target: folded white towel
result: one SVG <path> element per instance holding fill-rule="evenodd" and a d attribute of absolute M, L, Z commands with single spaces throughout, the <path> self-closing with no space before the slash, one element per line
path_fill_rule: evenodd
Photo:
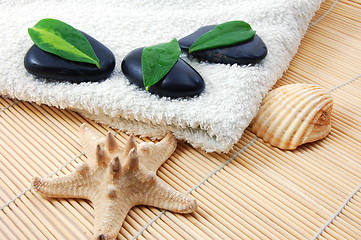
<path fill-rule="evenodd" d="M 283 0 L 226 0 L 222 1 L 206 0 L 199 1 L 187 0 L 160 0 L 152 1 L 130 0 L 111 0 L 101 1 L 73 0 L 51 1 L 36 0 L 24 1 L 9 1 L 1 4 L 0 17 L 0 57 L 0 94 L 9 97 L 74 110 L 94 120 L 126 131 L 145 136 L 159 137 L 169 130 L 173 132 L 178 139 L 184 140 L 196 147 L 200 147 L 208 151 L 228 151 L 238 140 L 258 110 L 261 100 L 288 67 L 290 61 L 296 52 L 300 42 L 314 13 L 320 6 L 322 0 L 299 0 L 295 1 Z M 268 55 L 261 63 L 254 66 L 244 66 L 202 63 L 182 57 L 202 75 L 206 84 L 205 91 L 198 97 L 187 100 L 174 100 L 159 97 L 139 90 L 128 82 L 121 71 L 121 60 L 133 49 L 169 41 L 174 37 L 179 39 L 206 25 L 223 23 L 232 20 L 242 20 L 248 22 L 264 41 L 268 48 Z M 117 60 L 116 68 L 110 78 L 102 83 L 62 84 L 51 83 L 35 78 L 24 69 L 23 62 L 24 55 L 33 43 L 27 33 L 27 29 L 43 18 L 53 18 L 61 20 L 89 34 L 112 50 Z"/>

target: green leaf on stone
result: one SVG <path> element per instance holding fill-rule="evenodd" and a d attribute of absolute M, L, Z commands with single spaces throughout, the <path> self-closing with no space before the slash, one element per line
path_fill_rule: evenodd
<path fill-rule="evenodd" d="M 172 68 L 176 63 L 180 55 L 181 50 L 178 42 L 175 38 L 168 43 L 164 43 L 144 48 L 142 52 L 141 61 L 142 70 L 144 87 L 147 92 L 150 87 L 161 80 Z"/>
<path fill-rule="evenodd" d="M 202 35 L 191 45 L 189 49 L 189 53 L 196 51 L 204 50 L 209 49 L 234 45 L 239 43 L 244 42 L 250 39 L 255 35 L 255 31 L 252 30 L 251 26 L 247 23 L 243 21 L 231 21 L 218 25 L 214 28 L 208 32 Z"/>
<path fill-rule="evenodd" d="M 81 32 L 73 27 L 59 20 L 53 19 L 41 19 L 34 27 L 28 28 L 28 32 L 35 45 L 44 51 L 49 52 L 56 55 L 60 57 L 68 60 L 87 63 L 94 64 L 100 69 L 100 62 L 93 49 L 89 42 Z"/>

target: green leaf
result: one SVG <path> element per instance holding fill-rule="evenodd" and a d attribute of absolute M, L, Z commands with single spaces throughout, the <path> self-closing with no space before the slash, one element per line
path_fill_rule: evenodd
<path fill-rule="evenodd" d="M 164 43 L 144 48 L 142 52 L 141 60 L 143 79 L 144 86 L 146 91 L 148 91 L 150 87 L 162 79 L 172 68 L 178 60 L 181 51 L 178 42 L 175 38 L 168 43 Z"/>
<path fill-rule="evenodd" d="M 234 45 L 248 40 L 252 38 L 255 34 L 250 25 L 243 21 L 231 21 L 218 25 L 210 31 L 202 35 L 191 45 L 189 49 L 189 53 L 202 50 L 228 46 Z"/>
<path fill-rule="evenodd" d="M 33 28 L 28 28 L 28 32 L 35 45 L 44 51 L 49 52 L 65 59 L 73 61 L 89 63 L 94 64 L 99 68 L 100 68 L 99 60 L 89 42 L 81 32 L 69 25 L 61 21 L 54 19 L 41 19 Z"/>

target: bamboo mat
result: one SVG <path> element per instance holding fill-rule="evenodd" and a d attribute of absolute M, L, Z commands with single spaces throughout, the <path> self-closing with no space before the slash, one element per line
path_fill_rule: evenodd
<path fill-rule="evenodd" d="M 333 130 L 326 139 L 313 143 L 304 145 L 293 151 L 282 151 L 263 142 L 248 130 L 228 154 L 207 153 L 180 142 L 176 151 L 157 173 L 161 178 L 179 191 L 187 192 L 197 199 L 199 208 L 195 213 L 183 215 L 143 206 L 135 207 L 130 211 L 120 231 L 118 239 L 312 239 L 361 239 L 361 116 L 361 0 L 345 1 L 325 1 L 311 23 L 308 31 L 289 69 L 275 87 L 292 83 L 313 83 L 330 90 L 335 102 L 332 121 Z M 93 212 L 91 203 L 85 200 L 65 199 L 44 199 L 30 188 L 30 182 L 33 176 L 63 175 L 75 170 L 76 165 L 86 160 L 78 142 L 78 128 L 82 122 L 86 122 L 103 134 L 111 129 L 84 118 L 73 112 L 0 97 L 0 239 L 88 239 L 92 238 Z M 117 138 L 123 146 L 127 136 L 121 132 L 116 132 Z M 149 139 L 136 139 L 139 143 Z"/>

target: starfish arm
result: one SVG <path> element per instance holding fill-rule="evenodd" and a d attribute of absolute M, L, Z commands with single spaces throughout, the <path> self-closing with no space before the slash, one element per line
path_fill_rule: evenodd
<path fill-rule="evenodd" d="M 124 220 L 132 206 L 125 196 L 113 196 L 109 197 L 109 193 L 105 195 L 99 195 L 94 199 L 92 200 L 94 208 L 94 239 L 98 240 L 109 239 L 116 239 Z"/>
<path fill-rule="evenodd" d="M 64 176 L 52 178 L 43 178 L 35 177 L 32 181 L 32 185 L 37 192 L 44 196 L 49 197 L 66 198 L 70 197 L 75 198 L 83 198 L 88 199 L 88 189 L 89 182 L 85 181 L 83 176 L 77 172 Z"/>
<path fill-rule="evenodd" d="M 190 213 L 195 211 L 197 207 L 197 204 L 195 199 L 185 194 L 181 193 L 173 188 L 167 184 L 153 173 L 152 172 L 152 176 L 148 176 L 148 181 L 149 183 L 144 184 L 147 186 L 144 190 L 143 196 L 139 200 L 141 205 L 147 205 L 156 207 L 175 212 L 182 213 Z M 150 181 L 149 179 L 152 178 Z"/>
<path fill-rule="evenodd" d="M 140 161 L 147 170 L 152 171 L 157 171 L 160 166 L 170 157 L 175 150 L 177 146 L 177 141 L 173 134 L 170 131 L 161 141 L 155 144 L 151 142 L 150 143 L 146 142 L 140 144 L 139 147 L 138 154 Z"/>
<path fill-rule="evenodd" d="M 79 140 L 85 154 L 89 160 L 90 161 L 95 161 L 97 156 L 96 153 L 97 145 L 103 142 L 103 137 L 99 134 L 93 130 L 86 124 L 85 123 L 80 126 L 79 135 Z"/>

